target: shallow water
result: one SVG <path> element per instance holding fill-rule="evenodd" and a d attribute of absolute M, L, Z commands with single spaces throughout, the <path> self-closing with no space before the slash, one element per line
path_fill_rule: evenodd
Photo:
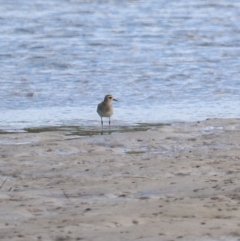
<path fill-rule="evenodd" d="M 240 44 L 240 2 L 224 0 L 218 1 L 197 0 L 163 1 L 156 0 L 142 1 L 126 1 L 51 0 L 19 1 L 1 1 L 0 8 L 1 13 L 0 22 L 1 39 L 0 43 L 1 77 L 0 129 L 19 129 L 31 127 L 76 125 L 83 126 L 95 126 L 100 124 L 100 119 L 96 112 L 96 107 L 106 94 L 112 93 L 119 101 L 114 103 L 115 112 L 111 123 L 118 125 L 141 123 L 166 123 L 178 121 L 191 121 L 214 117 L 240 117 Z"/>

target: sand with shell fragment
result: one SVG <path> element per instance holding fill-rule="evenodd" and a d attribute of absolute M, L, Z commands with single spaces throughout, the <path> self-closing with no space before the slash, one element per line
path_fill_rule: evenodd
<path fill-rule="evenodd" d="M 154 128 L 148 131 L 87 137 L 70 136 L 63 132 L 48 132 L 36 134 L 23 133 L 0 135 L 0 240 L 52 240 L 57 241 L 70 240 L 97 240 L 101 241 L 138 240 L 192 240 L 224 240 L 231 241 L 240 240 L 240 119 L 214 119 L 200 122 L 176 124 L 159 128 Z"/>

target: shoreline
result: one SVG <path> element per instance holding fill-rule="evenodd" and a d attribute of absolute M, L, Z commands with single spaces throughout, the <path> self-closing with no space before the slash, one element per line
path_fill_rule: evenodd
<path fill-rule="evenodd" d="M 95 121 L 91 120 L 90 125 L 85 121 L 78 124 L 76 122 L 67 124 L 46 125 L 48 124 L 40 125 L 25 125 L 21 127 L 17 125 L 19 127 L 13 128 L 13 125 L 9 126 L 0 126 L 0 135 L 5 134 L 28 133 L 56 132 L 64 132 L 75 135 L 84 136 L 93 136 L 101 134 L 101 125 L 99 121 Z M 146 131 L 151 129 L 155 129 L 160 127 L 176 125 L 181 124 L 188 124 L 207 121 L 212 120 L 216 121 L 220 120 L 225 121 L 239 119 L 239 117 L 221 118 L 223 117 L 212 117 L 214 118 L 209 118 L 197 120 L 171 120 L 160 122 L 127 122 L 116 120 L 111 124 L 111 134 L 132 132 L 139 131 Z M 106 121 L 104 124 L 104 133 L 108 135 L 108 124 Z"/>
<path fill-rule="evenodd" d="M 109 135 L 93 135 L 89 136 L 69 134 L 67 130 L 50 131 L 35 133 L 21 133 L 1 134 L 0 148 L 1 152 L 0 189 L 1 210 L 0 233 L 1 240 L 105 240 L 149 240 L 197 240 L 201 241 L 210 240 L 239 240 L 240 236 L 239 227 L 240 205 L 240 118 L 234 119 L 208 119 L 204 121 L 181 123 L 153 127 L 146 131 L 140 130 L 132 132 L 116 133 Z"/>
<path fill-rule="evenodd" d="M 60 125 L 58 126 L 43 126 L 31 127 L 27 127 L 20 129 L 9 129 L 5 128 L 0 129 L 0 135 L 3 134 L 7 134 L 28 133 L 34 133 L 55 132 L 64 132 L 69 134 L 70 135 L 89 136 L 93 136 L 101 134 L 101 126 L 96 126 L 91 125 L 91 126 L 84 125 L 78 126 L 80 125 Z M 116 125 L 118 124 L 111 125 L 111 134 L 122 133 L 141 131 L 146 131 L 153 128 L 157 128 L 171 125 L 171 123 L 145 123 L 125 124 L 124 126 L 123 122 L 121 125 Z M 104 134 L 109 134 L 108 124 L 104 127 Z"/>

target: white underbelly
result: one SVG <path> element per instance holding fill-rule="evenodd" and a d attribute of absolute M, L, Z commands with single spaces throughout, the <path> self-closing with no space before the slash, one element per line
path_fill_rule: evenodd
<path fill-rule="evenodd" d="M 103 112 L 100 110 L 97 111 L 100 116 L 103 117 L 111 117 L 113 113 L 113 111 Z"/>

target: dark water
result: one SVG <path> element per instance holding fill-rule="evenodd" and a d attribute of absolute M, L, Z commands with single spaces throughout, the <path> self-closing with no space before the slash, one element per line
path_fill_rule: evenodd
<path fill-rule="evenodd" d="M 100 125 L 100 119 L 96 112 L 96 107 L 106 94 L 112 93 L 119 101 L 114 103 L 115 111 L 112 121 L 116 125 L 125 123 L 130 124 L 141 122 L 158 123 L 199 120 L 214 117 L 240 117 L 240 1 L 218 0 L 193 0 L 163 1 L 159 0 L 139 1 L 120 1 L 43 0 L 39 1 L 21 0 L 0 1 L 0 67 L 1 71 L 0 86 L 0 129 L 63 125 Z"/>

